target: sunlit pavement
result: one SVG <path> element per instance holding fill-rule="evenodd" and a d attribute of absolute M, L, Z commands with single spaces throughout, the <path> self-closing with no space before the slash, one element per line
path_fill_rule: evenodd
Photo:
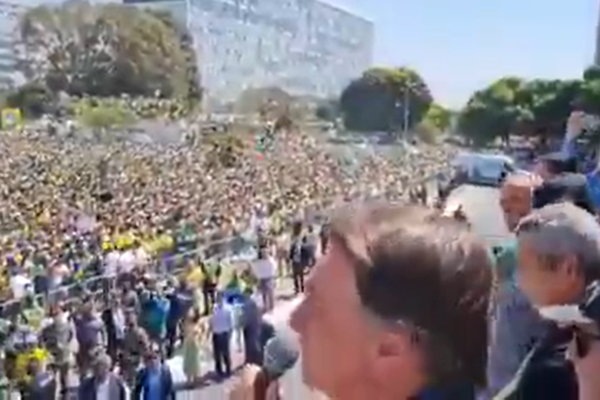
<path fill-rule="evenodd" d="M 282 301 L 277 306 L 271 313 L 265 315 L 264 319 L 281 329 L 287 329 L 286 325 L 290 315 L 299 302 L 301 298 L 294 298 L 294 299 Z M 183 370 L 183 355 L 177 355 L 167 361 L 173 375 L 174 381 L 179 384 L 185 383 L 185 376 Z M 201 371 L 205 372 L 207 376 L 204 384 L 207 385 L 214 381 L 210 373 L 214 368 L 210 346 L 206 346 L 201 353 Z M 243 362 L 243 343 L 238 335 L 234 334 L 231 340 L 230 348 L 232 349 L 233 364 L 234 368 L 239 367 Z"/>
<path fill-rule="evenodd" d="M 177 399 L 203 399 L 210 400 L 227 398 L 228 389 L 234 380 L 230 379 L 220 381 L 212 378 L 210 374 L 203 381 L 200 387 L 192 390 L 182 390 L 177 395 Z M 310 391 L 303 385 L 298 366 L 283 377 L 282 381 L 283 390 L 286 400 L 294 399 L 301 400 L 310 399 Z M 290 315 L 301 299 L 298 297 L 288 300 L 280 301 L 277 305 L 275 309 L 264 317 L 266 320 L 276 326 L 276 329 L 290 329 L 287 325 Z M 175 382 L 181 385 L 185 382 L 185 377 L 183 373 L 183 359 L 180 355 L 169 360 L 168 363 L 171 369 Z M 212 371 L 214 367 L 209 347 L 203 351 L 201 362 L 202 366 L 202 371 Z M 234 357 L 234 365 L 240 366 L 243 361 L 243 356 L 241 352 L 235 352 Z M 235 350 L 237 349 L 236 337 L 232 338 L 231 348 Z"/>

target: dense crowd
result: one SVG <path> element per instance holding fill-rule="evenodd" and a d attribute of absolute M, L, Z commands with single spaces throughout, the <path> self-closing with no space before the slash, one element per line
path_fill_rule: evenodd
<path fill-rule="evenodd" d="M 64 387 L 74 352 L 79 372 L 83 376 L 97 359 L 98 348 L 104 348 L 114 363 L 122 356 L 122 348 L 129 349 L 122 368 L 132 375 L 152 342 L 158 355 L 169 356 L 178 342 L 181 321 L 199 321 L 202 314 L 209 314 L 221 289 L 246 278 L 249 287 L 257 280 L 239 259 L 240 254 L 254 259 L 262 237 L 266 237 L 285 265 L 291 227 L 300 220 L 310 229 L 327 209 L 343 201 L 363 196 L 408 197 L 409 189 L 446 166 L 453 149 L 421 145 L 418 152 L 407 152 L 396 160 L 370 153 L 352 175 L 329 153 L 319 135 L 294 129 L 268 135 L 268 144 L 257 149 L 254 132 L 237 132 L 241 145 L 235 152 L 235 162 L 225 165 L 215 163 L 215 148 L 202 140 L 166 146 L 123 141 L 92 143 L 36 132 L 6 133 L 0 136 L 0 225 L 2 232 L 0 251 L 0 288 L 3 305 L 3 347 L 6 357 L 3 369 L 13 385 L 36 374 L 27 368 L 32 360 L 54 360 Z M 195 293 L 180 308 L 172 293 Z M 75 337 L 67 336 L 66 320 L 75 321 Z M 110 310 L 110 323 L 95 323 L 105 310 Z M 162 310 L 163 319 L 154 320 L 155 310 Z"/>

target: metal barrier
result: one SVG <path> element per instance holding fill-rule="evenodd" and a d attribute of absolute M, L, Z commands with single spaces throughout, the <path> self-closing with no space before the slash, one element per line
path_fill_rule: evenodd
<path fill-rule="evenodd" d="M 152 260 L 146 270 L 155 276 L 166 278 L 180 273 L 183 267 L 181 260 L 197 257 L 204 259 L 216 257 L 226 261 L 234 261 L 253 259 L 256 253 L 257 238 L 248 231 L 242 234 L 219 240 L 211 240 L 206 237 L 198 237 L 198 245 L 196 249 L 170 255 L 166 257 L 162 256 Z M 115 287 L 118 276 L 93 276 L 44 293 L 34 295 L 35 301 L 46 307 L 59 301 L 68 302 L 81 297 L 85 294 L 101 299 L 110 287 Z M 407 185 L 401 193 L 393 187 L 387 192 L 376 197 L 388 198 L 392 197 L 396 200 L 406 194 L 410 187 L 421 186 L 437 179 L 439 172 Z M 13 300 L 0 304 L 0 318 L 9 318 L 19 314 L 22 310 L 24 298 L 19 300 Z M 314 210 L 305 213 L 309 220 L 304 222 L 313 225 L 320 225 L 325 217 Z M 288 228 L 294 219 L 284 221 L 284 228 Z"/>
<path fill-rule="evenodd" d="M 218 256 L 228 262 L 237 262 L 252 259 L 255 255 L 254 247 L 256 243 L 241 237 L 233 237 L 201 244 L 196 249 L 150 260 L 145 269 L 146 274 L 165 279 L 170 276 L 175 276 L 184 270 L 183 262 L 189 258 L 203 257 L 218 248 Z M 100 301 L 110 288 L 117 286 L 118 276 L 114 275 L 94 276 L 71 283 L 44 293 L 35 294 L 34 301 L 45 307 L 61 302 L 70 302 L 85 295 Z M 16 316 L 21 312 L 24 304 L 28 299 L 6 301 L 0 305 L 0 318 L 10 318 Z"/>

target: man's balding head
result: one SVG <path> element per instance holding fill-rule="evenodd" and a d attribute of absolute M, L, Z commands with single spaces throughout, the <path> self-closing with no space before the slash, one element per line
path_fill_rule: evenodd
<path fill-rule="evenodd" d="M 503 187 L 507 186 L 519 188 L 526 188 L 530 190 L 540 185 L 542 182 L 541 178 L 533 174 L 517 172 L 507 176 L 503 183 Z"/>
<path fill-rule="evenodd" d="M 500 203 L 508 229 L 512 231 L 517 225 L 519 221 L 531 211 L 532 197 L 533 189 L 540 184 L 539 180 L 536 176 L 520 173 L 516 173 L 507 176 L 500 190 Z"/>
<path fill-rule="evenodd" d="M 563 202 L 548 205 L 540 209 L 535 210 L 521 220 L 516 230 L 519 246 L 518 281 L 521 288 L 531 301 L 538 306 L 548 306 L 570 304 L 576 299 L 580 299 L 588 285 L 600 278 L 600 228 L 594 216 L 571 202 Z"/>

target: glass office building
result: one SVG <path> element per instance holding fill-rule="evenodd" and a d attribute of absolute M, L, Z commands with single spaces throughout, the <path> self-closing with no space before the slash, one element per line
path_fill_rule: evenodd
<path fill-rule="evenodd" d="M 12 86 L 19 83 L 21 76 L 16 72 L 17 62 L 15 47 L 15 42 L 17 33 L 18 19 L 22 8 L 13 3 L 4 2 L 0 1 L 0 88 L 4 88 Z"/>
<path fill-rule="evenodd" d="M 374 28 L 372 22 L 317 0 L 124 0 L 125 3 L 169 9 L 192 33 L 200 64 L 202 85 L 206 90 L 207 97 L 224 101 L 234 100 L 244 88 L 277 86 L 295 95 L 307 95 L 323 97 L 336 96 L 350 80 L 358 76 L 371 64 L 374 36 Z"/>
<path fill-rule="evenodd" d="M 595 42 L 594 63 L 595 66 L 600 66 L 600 7 L 598 8 L 597 21 L 596 29 Z"/>
<path fill-rule="evenodd" d="M 21 73 L 17 71 L 19 53 L 17 50 L 17 46 L 19 39 L 18 25 L 20 16 L 30 8 L 41 5 L 61 5 L 65 0 L 0 0 L 0 88 L 9 86 L 20 85 L 25 82 L 25 78 Z M 114 0 L 93 0 L 92 3 L 102 3 L 115 2 Z"/>

